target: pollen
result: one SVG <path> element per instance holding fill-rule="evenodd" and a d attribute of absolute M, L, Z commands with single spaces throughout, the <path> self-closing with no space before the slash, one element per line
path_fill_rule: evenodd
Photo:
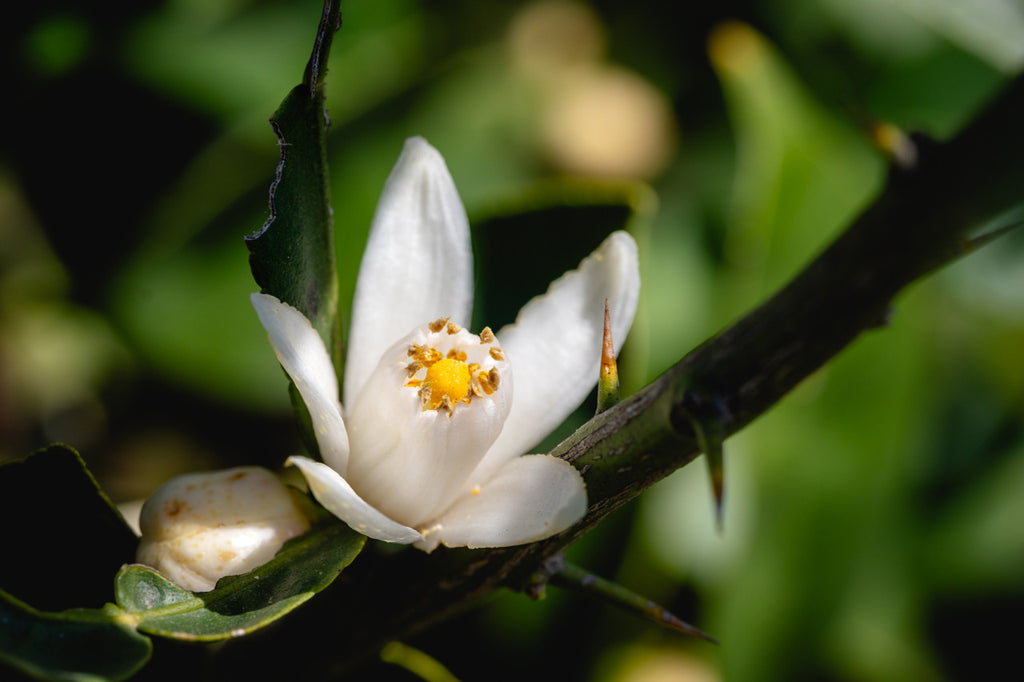
<path fill-rule="evenodd" d="M 506 370 L 507 360 L 492 331 L 487 327 L 477 336 L 446 318 L 439 318 L 421 328 L 425 334 L 415 342 L 409 344 L 396 359 L 399 372 L 404 375 L 403 388 L 414 390 L 422 410 L 444 412 L 450 418 L 463 409 L 472 409 L 474 401 L 505 400 L 498 393 L 502 373 Z"/>
<path fill-rule="evenodd" d="M 469 368 L 465 362 L 454 358 L 444 358 L 432 364 L 427 370 L 422 386 L 428 397 L 423 406 L 427 409 L 436 409 L 443 407 L 450 409 L 456 402 L 469 402 L 469 397 L 471 376 Z"/>

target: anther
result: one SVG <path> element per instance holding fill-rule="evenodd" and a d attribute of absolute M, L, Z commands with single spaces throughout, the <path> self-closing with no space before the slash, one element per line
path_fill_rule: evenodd
<path fill-rule="evenodd" d="M 503 361 L 505 358 L 502 349 L 498 347 L 491 347 L 489 350 L 489 354 L 492 359 L 499 361 Z"/>
<path fill-rule="evenodd" d="M 489 327 L 484 327 L 479 336 L 481 343 L 486 344 L 492 343 L 495 339 L 494 335 L 492 331 Z"/>
<path fill-rule="evenodd" d="M 475 385 L 478 385 L 480 389 L 484 394 L 489 395 L 493 394 L 497 389 L 500 380 L 500 376 L 496 368 L 491 368 L 488 372 L 481 371 L 477 372 Z"/>
<path fill-rule="evenodd" d="M 429 323 L 428 327 L 432 333 L 436 333 L 440 332 L 445 326 L 448 322 L 449 318 L 440 318 L 430 323 Z"/>

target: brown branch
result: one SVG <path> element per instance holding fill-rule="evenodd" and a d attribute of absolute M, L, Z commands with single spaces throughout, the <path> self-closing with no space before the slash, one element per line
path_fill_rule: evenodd
<path fill-rule="evenodd" d="M 968 251 L 970 231 L 1024 200 L 1024 135 L 1019 134 L 1019 122 L 1024 120 L 1024 81 L 1017 79 L 1000 99 L 955 139 L 941 146 L 921 140 L 918 165 L 910 170 L 893 170 L 886 192 L 786 287 L 758 308 L 697 348 L 645 389 L 594 418 L 553 451 L 583 471 L 591 503 L 587 516 L 568 532 L 532 545 L 494 550 L 439 550 L 429 556 L 411 549 L 392 553 L 367 552 L 329 589 L 271 635 L 296 638 L 293 646 L 274 639 L 274 646 L 302 653 L 302 664 L 319 673 L 337 670 L 374 652 L 391 639 L 404 637 L 471 605 L 501 586 L 523 587 L 545 559 L 568 545 L 645 489 L 699 455 L 690 419 L 713 425 L 722 437 L 735 433 L 763 413 L 865 331 L 885 325 L 893 299 L 910 283 Z M 219 658 L 236 672 L 262 640 L 258 635 L 227 646 Z M 295 673 L 298 660 L 290 658 L 287 671 Z"/>

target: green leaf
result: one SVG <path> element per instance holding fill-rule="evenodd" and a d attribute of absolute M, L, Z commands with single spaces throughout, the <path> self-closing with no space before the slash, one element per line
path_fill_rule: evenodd
<path fill-rule="evenodd" d="M 116 577 L 115 586 L 118 604 L 140 631 L 175 639 L 210 641 L 239 636 L 264 626 L 283 616 L 329 585 L 358 554 L 367 539 L 336 520 L 326 520 L 304 535 L 289 541 L 273 560 L 245 575 L 226 577 L 210 592 L 193 594 L 173 584 L 153 569 L 140 565 L 125 566 Z"/>
<path fill-rule="evenodd" d="M 24 673 L 46 680 L 98 681 L 127 679 L 143 667 L 151 655 L 152 642 L 129 625 L 118 621 L 114 607 L 93 610 L 79 609 L 56 613 L 40 612 L 0 591 L 0 659 Z"/>
<path fill-rule="evenodd" d="M 322 337 L 336 363 L 339 356 L 338 291 L 326 152 L 326 129 L 328 121 L 324 107 L 324 76 L 332 38 L 340 22 L 340 12 L 336 2 L 326 0 L 313 51 L 302 82 L 288 94 L 271 120 L 280 147 L 281 157 L 270 192 L 270 217 L 260 230 L 246 238 L 253 277 L 262 290 L 297 308 L 311 321 Z"/>
<path fill-rule="evenodd" d="M 64 445 L 52 445 L 23 460 L 0 465 L 0 518 L 4 519 L 4 559 L 0 563 L 0 587 L 19 599 L 45 611 L 59 611 L 73 607 L 98 607 L 109 601 L 111 578 L 122 564 L 134 560 L 137 538 L 99 487 L 76 451 Z"/>

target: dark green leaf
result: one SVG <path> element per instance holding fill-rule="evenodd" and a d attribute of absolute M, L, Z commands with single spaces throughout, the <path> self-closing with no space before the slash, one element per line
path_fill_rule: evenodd
<path fill-rule="evenodd" d="M 4 560 L 0 562 L 0 588 L 39 609 L 56 612 L 73 607 L 99 607 L 110 600 L 111 579 L 121 565 L 134 559 L 137 538 L 99 487 L 76 451 L 64 445 L 52 445 L 23 460 L 0 465 L 0 518 L 4 519 Z"/>
<path fill-rule="evenodd" d="M 93 610 L 80 609 L 54 613 L 40 612 L 0 591 L 0 659 L 27 674 L 46 680 L 101 681 L 126 679 L 139 670 L 149 659 L 152 649 L 152 642 L 129 625 L 118 622 L 115 607 Z"/>
<path fill-rule="evenodd" d="M 575 267 L 613 231 L 626 228 L 653 209 L 653 195 L 646 185 L 635 183 L 603 183 L 591 181 L 548 182 L 499 210 L 473 222 L 474 255 L 477 264 L 478 284 L 474 315 L 476 326 L 490 326 L 495 329 L 513 321 L 519 309 L 534 296 L 544 293 L 552 281 Z"/>
<path fill-rule="evenodd" d="M 263 292 L 273 295 L 304 313 L 318 331 L 335 359 L 338 355 L 338 292 L 326 154 L 326 136 L 327 118 L 324 108 L 323 79 L 331 42 L 340 20 L 337 4 L 328 0 L 325 4 L 314 47 L 303 81 L 288 94 L 270 122 L 278 138 L 281 156 L 270 192 L 270 217 L 260 230 L 246 238 L 253 277 Z"/>
<path fill-rule="evenodd" d="M 215 640 L 239 636 L 268 624 L 289 612 L 329 585 L 361 550 L 366 538 L 337 521 L 329 520 L 316 525 L 309 533 L 289 541 L 273 560 L 247 574 L 223 578 L 213 591 L 196 594 L 183 590 L 152 569 L 139 565 L 125 566 L 116 577 L 117 601 L 128 617 L 144 632 L 184 640 Z"/>

